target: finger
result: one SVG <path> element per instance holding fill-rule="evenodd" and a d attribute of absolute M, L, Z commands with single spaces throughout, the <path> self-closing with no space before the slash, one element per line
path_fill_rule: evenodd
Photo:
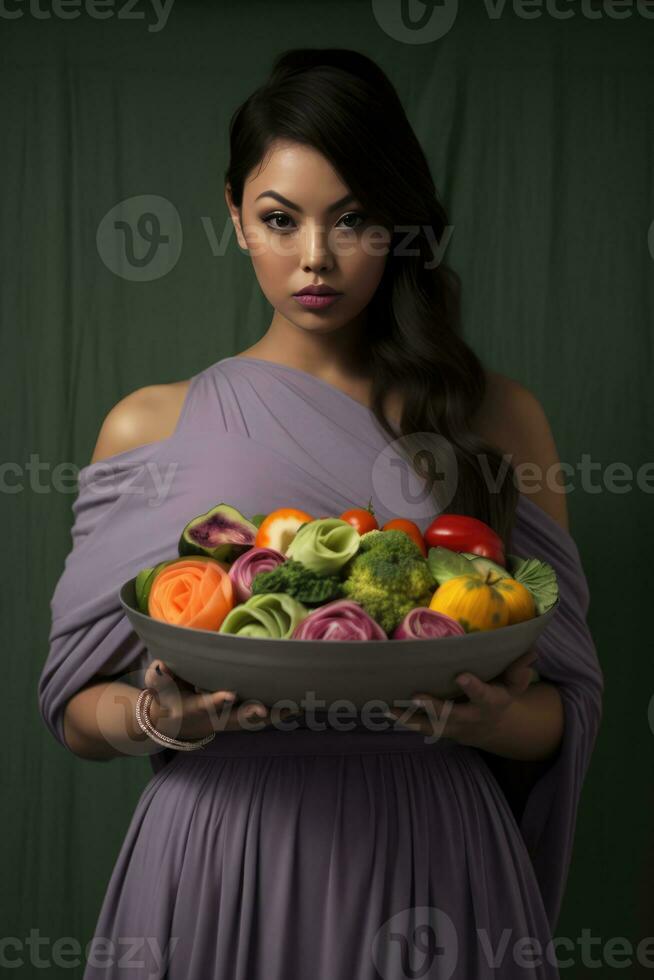
<path fill-rule="evenodd" d="M 412 696 L 412 705 L 417 706 L 421 710 L 429 714 L 440 716 L 444 709 L 446 704 L 454 707 L 454 703 L 450 698 L 448 701 L 441 699 L 429 694 L 419 693 Z"/>
<path fill-rule="evenodd" d="M 511 664 L 510 664 L 508 669 L 528 667 L 536 661 L 538 660 L 538 653 L 532 648 L 518 658 Z"/>
<path fill-rule="evenodd" d="M 524 667 L 519 668 L 515 667 L 505 673 L 504 684 L 510 696 L 516 698 L 522 696 L 531 683 L 533 671 L 530 667 Z"/>
<path fill-rule="evenodd" d="M 474 674 L 464 673 L 455 678 L 456 682 L 461 688 L 468 698 L 470 702 L 476 705 L 492 704 L 494 700 L 494 691 L 492 686 L 484 682 Z"/>
<path fill-rule="evenodd" d="M 144 680 L 147 687 L 151 687 L 162 693 L 171 689 L 175 686 L 175 679 L 173 674 L 164 662 L 159 660 L 153 660 L 149 665 L 144 676 Z"/>
<path fill-rule="evenodd" d="M 212 719 L 222 712 L 225 707 L 229 707 L 230 712 L 237 699 L 237 692 L 232 690 L 221 690 L 213 692 L 200 692 L 190 699 L 184 713 L 201 712 L 207 712 Z"/>
<path fill-rule="evenodd" d="M 437 698 L 423 697 L 423 707 L 412 705 L 408 708 L 390 708 L 384 713 L 388 719 L 412 730 L 433 737 L 433 735 L 451 737 L 451 732 L 456 729 L 458 718 L 454 702 L 450 699 L 443 701 Z"/>
<path fill-rule="evenodd" d="M 502 676 L 502 680 L 510 691 L 517 696 L 522 694 L 533 680 L 537 679 L 539 675 L 530 665 L 538 658 L 538 654 L 532 648 L 511 664 L 504 672 Z"/>
<path fill-rule="evenodd" d="M 431 695 L 417 694 L 412 697 L 412 702 L 408 707 L 390 708 L 385 712 L 387 717 L 391 717 L 396 720 L 402 719 L 402 724 L 413 725 L 430 725 L 436 723 L 443 723 L 456 719 L 457 707 L 451 699 L 445 700 L 437 698 Z"/>
<path fill-rule="evenodd" d="M 269 712 L 267 706 L 260 701 L 251 699 L 243 704 L 243 713 L 246 718 L 266 718 Z"/>

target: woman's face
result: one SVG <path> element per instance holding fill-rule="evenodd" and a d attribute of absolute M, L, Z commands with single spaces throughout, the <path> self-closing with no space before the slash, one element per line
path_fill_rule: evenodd
<path fill-rule="evenodd" d="M 250 252 L 255 273 L 265 296 L 278 313 L 303 330 L 329 333 L 350 323 L 364 311 L 376 290 L 384 272 L 391 236 L 389 230 L 373 222 L 324 156 L 311 147 L 295 143 L 277 143 L 246 181 L 242 206 L 242 221 L 232 201 L 229 184 L 226 189 L 226 200 L 236 229 L 239 245 Z M 329 285 L 341 295 L 329 305 L 316 307 L 304 306 L 293 296 L 305 286 Z"/>

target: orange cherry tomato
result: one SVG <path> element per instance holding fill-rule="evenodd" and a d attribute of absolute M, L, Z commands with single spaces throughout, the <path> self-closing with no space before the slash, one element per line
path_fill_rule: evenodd
<path fill-rule="evenodd" d="M 405 533 L 417 544 L 425 558 L 427 557 L 427 548 L 422 533 L 417 525 L 413 522 L 407 519 L 397 518 L 389 521 L 383 526 L 382 531 L 391 530 L 398 530 Z"/>
<path fill-rule="evenodd" d="M 367 508 L 355 508 L 347 510 L 339 515 L 339 519 L 345 521 L 355 528 L 360 536 L 372 530 L 378 530 L 379 526 L 373 511 L 371 497 Z"/>

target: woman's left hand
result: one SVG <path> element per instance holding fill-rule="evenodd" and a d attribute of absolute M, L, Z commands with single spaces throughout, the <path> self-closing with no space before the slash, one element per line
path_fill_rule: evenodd
<path fill-rule="evenodd" d="M 426 693 L 415 693 L 412 698 L 425 702 L 426 707 L 390 708 L 389 713 L 404 726 L 429 735 L 434 735 L 436 730 L 441 736 L 453 739 L 462 744 L 483 748 L 486 741 L 496 735 L 504 714 L 513 702 L 521 697 L 538 674 L 530 665 L 537 659 L 538 654 L 531 649 L 512 663 L 495 681 L 486 683 L 473 674 L 463 673 L 455 679 L 468 699 L 462 702 L 438 698 Z M 466 676 L 471 679 L 468 685 L 461 683 Z"/>

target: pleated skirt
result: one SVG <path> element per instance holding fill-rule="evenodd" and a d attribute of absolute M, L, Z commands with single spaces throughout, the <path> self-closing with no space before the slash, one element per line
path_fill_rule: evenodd
<path fill-rule="evenodd" d="M 176 753 L 173 760 L 153 776 L 141 794 L 109 882 L 87 957 L 84 980 L 126 978 L 156 980 L 404 980 L 408 978 L 535 979 L 559 977 L 549 926 L 530 859 L 507 799 L 478 751 L 445 738 L 428 743 L 422 734 L 398 726 L 377 732 L 266 728 L 259 732 L 221 732 L 202 750 Z"/>

